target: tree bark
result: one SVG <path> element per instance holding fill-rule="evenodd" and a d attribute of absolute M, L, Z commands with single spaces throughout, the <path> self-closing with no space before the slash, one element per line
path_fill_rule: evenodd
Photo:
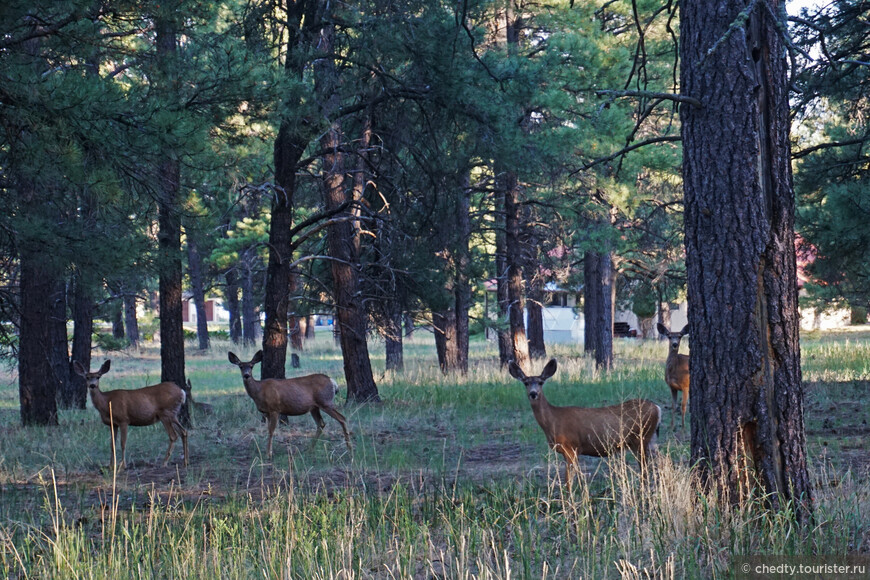
<path fill-rule="evenodd" d="M 137 305 L 136 292 L 136 288 L 128 288 L 123 297 L 124 307 L 124 316 L 126 336 L 130 346 L 134 348 L 138 348 L 140 343 L 140 335 L 136 309 Z"/>
<path fill-rule="evenodd" d="M 67 330 L 67 312 L 66 281 L 61 278 L 56 281 L 52 291 L 51 301 L 52 305 L 52 311 L 50 319 L 50 334 L 51 364 L 53 371 L 52 378 L 56 384 L 55 388 L 60 406 L 67 409 L 72 408 L 72 402 L 69 397 L 70 391 L 69 376 L 70 360 Z"/>
<path fill-rule="evenodd" d="M 367 344 L 365 311 L 357 290 L 359 251 L 359 234 L 354 228 L 353 221 L 346 219 L 333 222 L 327 229 L 327 237 L 333 282 L 334 298 L 346 379 L 348 387 L 348 399 L 360 402 L 381 400 L 373 378 Z M 344 156 L 340 149 L 342 142 L 342 131 L 338 121 L 333 121 L 320 140 L 321 149 L 327 152 L 323 156 L 324 201 L 327 210 L 334 210 L 347 201 L 348 194 L 345 188 Z M 323 118 L 332 119 L 338 108 L 338 80 L 333 61 L 329 58 L 322 58 L 315 62 L 315 84 Z M 318 49 L 327 54 L 331 52 L 334 40 L 334 25 L 328 25 L 322 29 Z M 351 211 L 343 212 L 344 217 L 351 217 Z"/>
<path fill-rule="evenodd" d="M 527 260 L 525 269 L 526 285 L 528 289 L 527 314 L 527 332 L 530 357 L 534 359 L 545 359 L 547 354 L 544 336 L 543 311 L 544 289 L 543 281 L 537 271 L 537 260 Z"/>
<path fill-rule="evenodd" d="M 94 302 L 88 286 L 79 271 L 74 277 L 73 334 L 71 362 L 77 361 L 88 370 L 90 368 L 92 344 Z M 87 401 L 87 385 L 85 379 L 73 371 L 72 363 L 68 369 L 70 391 L 68 397 L 69 408 L 85 409 Z"/>
<path fill-rule="evenodd" d="M 205 285 L 203 271 L 203 262 L 195 239 L 192 232 L 188 231 L 187 236 L 188 271 L 190 279 L 192 298 L 196 309 L 197 327 L 197 334 L 199 350 L 208 350 L 210 346 L 205 300 Z"/>
<path fill-rule="evenodd" d="M 37 425 L 58 425 L 56 382 L 52 379 L 53 371 L 49 349 L 51 342 L 52 293 L 57 277 L 45 265 L 45 258 L 38 252 L 22 249 L 20 257 L 20 309 L 21 313 L 19 335 L 19 391 L 21 419 L 24 426 Z"/>
<path fill-rule="evenodd" d="M 123 297 L 120 295 L 116 295 L 112 305 L 112 337 L 120 341 L 124 340 L 126 336 L 124 324 L 123 301 Z"/>
<path fill-rule="evenodd" d="M 458 369 L 459 358 L 456 332 L 457 328 L 456 321 L 456 314 L 454 310 L 451 309 L 440 312 L 433 312 L 433 320 L 436 351 L 442 373 L 447 373 Z"/>
<path fill-rule="evenodd" d="M 184 351 L 181 240 L 181 228 L 179 212 L 180 166 L 178 158 L 168 156 L 160 162 L 158 169 L 159 184 L 158 205 L 159 283 L 161 352 L 161 382 L 171 381 L 183 388 L 186 384 Z M 167 95 L 174 85 L 177 73 L 173 61 L 177 52 L 177 37 L 175 17 L 170 7 L 162 7 L 164 13 L 155 18 L 156 42 L 158 64 L 164 85 L 159 88 Z M 185 426 L 191 426 L 190 411 L 190 402 L 186 399 L 179 414 L 179 420 Z"/>
<path fill-rule="evenodd" d="M 242 329 L 239 299 L 239 287 L 237 274 L 235 269 L 231 269 L 225 273 L 226 286 L 225 289 L 226 305 L 229 315 L 229 333 L 230 339 L 233 344 L 239 344 L 242 337 Z"/>
<path fill-rule="evenodd" d="M 291 226 L 292 226 L 297 165 L 310 141 L 310 128 L 291 120 L 288 113 L 301 103 L 298 97 L 284 104 L 288 114 L 282 118 L 273 149 L 273 157 L 277 187 L 272 200 L 269 240 L 269 255 L 264 303 L 265 325 L 263 336 L 263 359 L 261 368 L 262 378 L 285 378 L 288 338 L 289 294 L 295 283 L 291 270 L 292 254 Z M 294 81 L 301 81 L 307 65 L 307 57 L 312 45 L 312 38 L 320 28 L 322 6 L 319 0 L 300 0 L 287 5 L 287 47 L 284 64 L 286 75 Z"/>
<path fill-rule="evenodd" d="M 523 275 L 523 265 L 524 261 L 520 237 L 520 217 L 519 188 L 516 173 L 508 172 L 505 176 L 505 252 L 509 309 L 509 331 L 511 342 L 511 357 L 521 369 L 529 371 L 529 352 L 527 338 L 525 332 L 525 297 Z"/>
<path fill-rule="evenodd" d="M 733 0 L 714 3 L 698 0 L 681 2 L 681 81 L 683 93 L 702 102 L 700 107 L 681 106 L 689 316 L 691 344 L 691 462 L 698 467 L 702 481 L 718 489 L 733 502 L 742 500 L 756 481 L 772 509 L 785 509 L 789 499 L 799 521 L 811 520 L 813 494 L 807 469 L 800 362 L 794 223 L 794 199 L 790 161 L 787 57 L 780 30 L 786 29 L 783 2 L 760 0 L 741 24 L 747 2 Z"/>
<path fill-rule="evenodd" d="M 400 372 L 404 372 L 403 347 L 402 316 L 401 309 L 396 301 L 391 301 L 386 307 L 387 309 L 384 334 L 385 344 L 386 370 Z"/>
<path fill-rule="evenodd" d="M 246 265 L 242 272 L 241 284 L 242 292 L 242 305 L 241 309 L 243 341 L 245 345 L 253 345 L 259 339 L 260 321 L 256 311 L 254 291 L 254 274 L 253 267 Z M 273 378 L 284 378 L 282 372 L 282 377 L 270 377 Z"/>
<path fill-rule="evenodd" d="M 584 256 L 584 272 L 585 284 L 584 307 L 585 328 L 584 333 L 584 350 L 593 355 L 597 368 L 604 369 L 611 369 L 613 360 L 613 281 L 614 275 L 611 255 L 608 251 L 603 253 L 587 251 Z"/>

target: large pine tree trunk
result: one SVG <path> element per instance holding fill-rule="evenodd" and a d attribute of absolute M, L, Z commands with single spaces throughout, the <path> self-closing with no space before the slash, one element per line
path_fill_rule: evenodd
<path fill-rule="evenodd" d="M 343 357 L 345 376 L 348 387 L 348 399 L 360 402 L 381 400 L 373 378 L 367 343 L 366 314 L 357 291 L 359 248 L 359 235 L 354 229 L 353 220 L 337 220 L 327 227 L 327 237 L 331 266 L 337 325 Z M 320 139 L 321 150 L 328 152 L 323 157 L 324 196 L 326 210 L 334 211 L 348 200 L 348 192 L 345 187 L 344 155 L 340 150 L 342 143 L 342 131 L 339 123 L 335 120 Z M 330 120 L 338 109 L 338 78 L 332 58 L 322 58 L 316 62 L 314 68 L 318 98 L 323 117 Z M 319 49 L 327 54 L 331 52 L 334 40 L 334 25 L 322 28 Z M 350 217 L 351 211 L 339 213 L 336 217 Z"/>
<path fill-rule="evenodd" d="M 203 262 L 196 241 L 192 232 L 188 231 L 187 236 L 188 271 L 190 279 L 192 296 L 196 311 L 197 325 L 197 334 L 199 350 L 208 350 L 210 346 L 205 300 L 205 284 L 203 272 Z"/>
<path fill-rule="evenodd" d="M 159 185 L 158 204 L 159 283 L 161 354 L 161 381 L 171 381 L 183 388 L 185 383 L 184 337 L 183 333 L 181 228 L 179 212 L 180 165 L 177 158 L 168 155 L 158 166 Z M 164 84 L 161 88 L 166 95 L 171 89 L 176 73 L 174 61 L 177 49 L 176 15 L 170 13 L 170 8 L 164 7 L 168 14 L 155 18 L 157 60 Z M 187 427 L 191 425 L 189 400 L 186 399 L 179 415 L 180 422 Z"/>
<path fill-rule="evenodd" d="M 20 411 L 23 425 L 58 425 L 56 389 L 50 357 L 52 304 L 52 293 L 55 286 L 56 276 L 45 267 L 46 259 L 40 253 L 22 249 L 20 257 L 20 286 L 19 373 Z"/>
<path fill-rule="evenodd" d="M 614 279 L 612 259 L 609 252 L 602 253 L 589 251 L 584 254 L 584 273 L 585 283 L 584 306 L 585 329 L 584 334 L 584 350 L 593 355 L 597 368 L 611 369 L 613 360 L 613 283 Z"/>
<path fill-rule="evenodd" d="M 261 368 L 262 378 L 285 378 L 288 338 L 289 295 L 296 283 L 291 270 L 292 254 L 291 230 L 295 195 L 297 166 L 310 140 L 310 128 L 293 122 L 286 116 L 281 121 L 273 150 L 273 158 L 277 187 L 272 201 L 269 237 L 269 255 L 264 303 L 265 323 L 263 338 L 263 360 Z M 284 59 L 285 73 L 292 81 L 300 81 L 308 64 L 307 58 L 315 35 L 320 27 L 321 13 L 324 8 L 318 0 L 302 0 L 287 4 L 286 24 L 286 53 Z M 299 103 L 298 98 L 283 105 L 289 110 Z"/>
<path fill-rule="evenodd" d="M 689 316 L 691 343 L 691 457 L 705 482 L 723 491 L 733 502 L 745 497 L 746 487 L 757 481 L 773 509 L 785 509 L 790 499 L 799 519 L 811 518 L 812 488 L 807 469 L 800 362 L 796 266 L 794 246 L 794 198 L 789 153 L 789 113 L 786 51 L 780 31 L 786 28 L 782 3 L 766 0 L 758 2 L 739 31 L 731 33 L 749 2 L 733 0 L 713 3 L 702 0 L 681 1 L 681 79 L 683 93 L 700 101 L 701 107 L 681 106 Z"/>

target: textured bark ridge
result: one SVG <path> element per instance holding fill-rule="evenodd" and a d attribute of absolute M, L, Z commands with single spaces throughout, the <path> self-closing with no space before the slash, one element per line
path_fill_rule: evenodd
<path fill-rule="evenodd" d="M 742 15 L 746 2 L 691 0 L 681 3 L 681 74 L 683 94 L 700 100 L 702 107 L 683 106 L 681 113 L 684 153 L 685 219 L 690 330 L 692 338 L 691 373 L 692 461 L 700 466 L 702 481 L 717 485 L 735 502 L 759 484 L 776 510 L 792 499 L 800 518 L 810 515 L 812 507 L 811 487 L 807 471 L 800 364 L 796 266 L 794 248 L 794 200 L 789 154 L 789 130 L 786 55 L 774 16 L 780 12 L 772 0 L 757 3 L 752 11 Z"/>

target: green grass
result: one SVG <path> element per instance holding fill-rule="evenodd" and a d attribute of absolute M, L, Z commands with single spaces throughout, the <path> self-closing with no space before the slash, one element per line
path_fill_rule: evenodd
<path fill-rule="evenodd" d="M 311 416 L 295 417 L 276 431 L 274 462 L 265 460 L 266 427 L 244 392 L 238 369 L 225 360 L 228 349 L 247 359 L 254 351 L 217 343 L 209 353 L 188 352 L 187 367 L 196 400 L 214 405 L 214 415 L 199 417 L 190 433 L 191 462 L 187 470 L 178 465 L 179 445 L 168 468 L 159 467 L 168 441 L 162 426 L 130 428 L 127 451 L 128 469 L 117 473 L 110 466 L 109 432 L 93 409 L 60 412 L 60 428 L 20 428 L 15 375 L 0 375 L 0 574 L 3 578 L 482 578 L 729 577 L 732 554 L 866 554 L 870 549 L 870 490 L 867 443 L 869 336 L 860 333 L 811 335 L 803 341 L 808 441 L 817 498 L 816 526 L 799 530 L 788 516 L 768 512 L 752 501 L 738 508 L 724 507 L 698 488 L 688 467 L 688 434 L 670 432 L 670 394 L 662 379 L 666 343 L 618 340 L 615 371 L 601 375 L 574 347 L 553 347 L 560 369 L 547 385 L 548 398 L 555 404 L 605 405 L 633 397 L 647 397 L 666 407 L 660 439 L 663 451 L 653 481 L 639 481 L 634 458 L 583 459 L 584 479 L 570 493 L 557 482 L 562 459 L 549 451 L 519 383 L 498 368 L 493 344 L 474 342 L 469 377 L 443 376 L 438 369 L 431 336 L 420 331 L 405 348 L 406 373 L 385 374 L 382 348 L 371 346 L 382 405 L 341 405 L 353 434 L 354 452 L 347 452 L 338 424 L 327 416 L 324 436 L 314 445 Z M 159 356 L 156 348 L 112 353 L 112 369 L 101 382 L 104 389 L 139 387 L 159 381 Z M 340 355 L 331 338 L 323 335 L 302 354 L 302 372 L 326 372 L 344 386 Z"/>

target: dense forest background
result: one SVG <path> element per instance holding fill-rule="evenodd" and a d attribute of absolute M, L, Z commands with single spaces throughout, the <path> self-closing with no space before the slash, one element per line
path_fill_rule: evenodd
<path fill-rule="evenodd" d="M 284 377 L 288 347 L 303 352 L 309 315 L 328 313 L 336 318 L 350 400 L 378 400 L 366 342 L 376 332 L 387 344 L 387 368 L 401 370 L 403 329 L 417 323 L 433 328 L 442 370 L 467 372 L 469 335 L 491 327 L 498 335 L 502 363 L 546 357 L 540 311 L 547 283 L 583 290 L 587 348 L 602 368 L 611 365 L 614 300 L 648 319 L 657 312 L 667 325 L 667 305 L 686 297 L 680 109 L 698 104 L 680 92 L 679 13 L 677 2 L 376 1 L 354 4 L 301 0 L 11 2 L 0 6 L 0 334 L 3 356 L 18 367 L 23 424 L 56 424 L 58 407 L 85 408 L 86 389 L 70 362 L 88 365 L 95 337 L 106 347 L 160 338 L 163 379 L 185 384 L 181 302 L 186 292 L 203 312 L 207 292 L 221 295 L 230 312 L 229 339 L 263 346 L 263 377 Z M 870 292 L 868 265 L 868 81 L 870 38 L 867 2 L 832 1 L 779 20 L 788 61 L 799 258 L 806 276 L 803 298 L 807 307 L 866 306 Z M 484 316 L 485 282 L 497 284 L 497 319 Z M 94 333 L 94 320 L 113 323 L 114 338 Z M 196 348 L 209 349 L 209 330 L 200 323 Z M 137 306 L 145 303 L 146 318 L 137 319 Z"/>

